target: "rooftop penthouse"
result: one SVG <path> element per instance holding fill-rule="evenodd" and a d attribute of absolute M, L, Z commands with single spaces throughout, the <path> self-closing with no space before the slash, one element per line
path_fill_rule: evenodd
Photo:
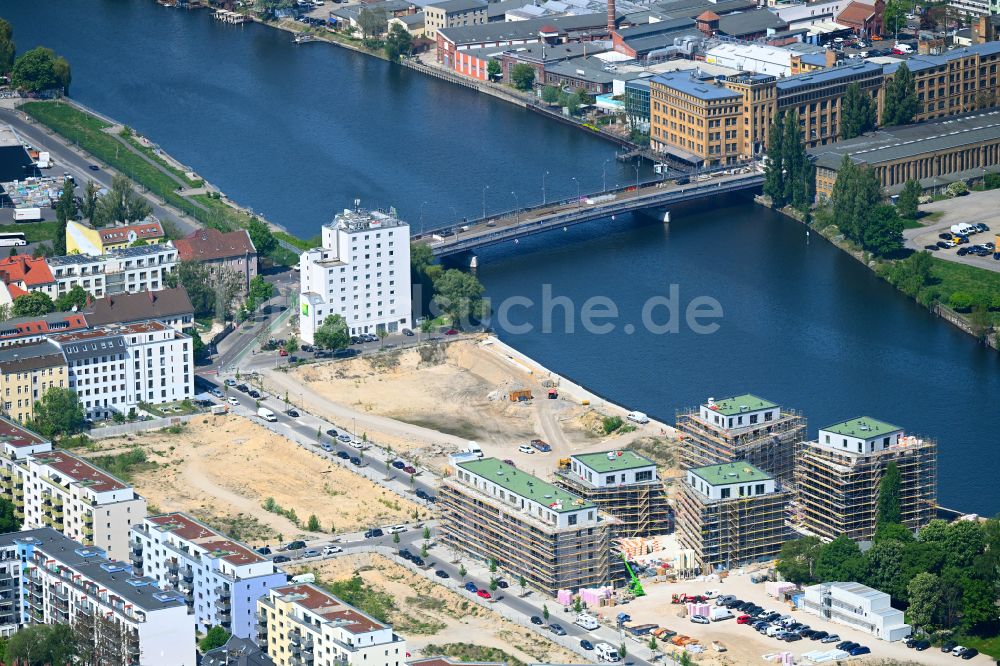
<path fill-rule="evenodd" d="M 709 466 L 687 470 L 687 483 L 697 490 L 708 500 L 741 498 L 770 493 L 776 491 L 777 485 L 773 476 L 748 463 L 742 462 L 733 462 L 726 464 Z"/>
<path fill-rule="evenodd" d="M 3 454 L 12 460 L 20 460 L 37 453 L 52 450 L 52 442 L 31 431 L 24 428 L 0 415 L 0 443 L 3 447 Z"/>

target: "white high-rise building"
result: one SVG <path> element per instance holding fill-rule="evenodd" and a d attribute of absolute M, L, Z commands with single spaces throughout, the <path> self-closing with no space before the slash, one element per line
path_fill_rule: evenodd
<path fill-rule="evenodd" d="M 300 336 L 303 342 L 313 343 L 316 330 L 327 316 L 339 314 L 346 320 L 350 335 L 382 331 L 395 332 L 411 326 L 411 298 L 409 226 L 391 213 L 354 208 L 335 215 L 333 222 L 322 227 L 322 247 L 305 251 L 300 258 Z"/>

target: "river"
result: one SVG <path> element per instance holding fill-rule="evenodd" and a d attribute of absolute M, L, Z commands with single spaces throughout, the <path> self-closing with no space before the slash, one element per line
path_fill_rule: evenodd
<path fill-rule="evenodd" d="M 544 284 L 579 310 L 590 297 L 606 296 L 621 313 L 612 333 L 567 332 L 562 318 L 550 333 L 539 333 L 542 308 L 519 308 L 512 320 L 535 325 L 528 335 L 501 329 L 501 337 L 550 368 L 617 402 L 672 422 L 676 410 L 706 399 L 751 391 L 806 413 L 812 435 L 820 425 L 868 413 L 940 442 L 939 499 L 946 506 L 987 514 L 1000 511 L 1000 495 L 995 488 L 996 412 L 1000 394 L 999 356 L 908 300 L 848 256 L 794 222 L 737 197 L 675 208 L 669 225 L 624 215 L 483 252 L 480 275 L 495 304 L 516 295 L 541 303 Z M 541 200 L 543 173 L 550 199 L 600 188 L 605 163 L 609 182 L 628 182 L 636 176 L 630 166 L 616 164 L 612 145 L 491 98 L 326 44 L 293 45 L 289 34 L 258 26 L 232 27 L 215 24 L 206 13 L 165 9 L 148 0 L 43 0 L 7 4 L 1 14 L 12 22 L 20 50 L 42 43 L 67 56 L 73 67 L 72 97 L 141 131 L 239 201 L 301 236 L 312 236 L 338 210 L 358 197 L 368 206 L 394 206 L 417 227 L 434 228 L 483 211 L 501 210 Z M 696 296 L 715 299 L 722 311 L 715 333 L 697 334 L 681 320 L 678 333 L 653 334 L 638 323 L 644 302 L 668 294 L 676 284 L 681 312 Z"/>

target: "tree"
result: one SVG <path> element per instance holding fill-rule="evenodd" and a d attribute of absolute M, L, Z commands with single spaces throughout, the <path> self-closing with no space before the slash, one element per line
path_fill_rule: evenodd
<path fill-rule="evenodd" d="M 903 245 L 903 238 L 902 234 L 903 224 L 894 207 L 886 204 L 877 206 L 872 212 L 869 224 L 865 230 L 861 242 L 864 248 L 880 256 L 888 256 L 900 250 Z"/>
<path fill-rule="evenodd" d="M 904 525 L 900 523 L 889 523 L 877 525 L 874 537 L 874 541 L 895 540 L 904 543 L 909 543 L 915 541 L 913 533 Z"/>
<path fill-rule="evenodd" d="M 517 89 L 524 91 L 532 90 L 535 78 L 535 70 L 531 65 L 524 63 L 520 63 L 513 66 L 510 71 L 510 77 L 512 82 Z"/>
<path fill-rule="evenodd" d="M 804 141 L 802 136 L 797 114 L 787 110 L 784 118 L 781 145 L 782 162 L 784 171 L 784 201 L 799 210 L 806 211 L 812 202 L 815 178 L 814 169 L 806 154 Z"/>
<path fill-rule="evenodd" d="M 51 49 L 39 46 L 22 54 L 16 59 L 11 71 L 11 84 L 19 90 L 26 92 L 39 92 L 57 89 L 61 87 L 61 81 L 56 69 L 56 56 Z"/>
<path fill-rule="evenodd" d="M 389 336 L 389 331 L 383 328 L 376 329 L 376 335 L 379 340 L 381 348 L 385 338 Z"/>
<path fill-rule="evenodd" d="M 54 304 L 55 310 L 62 312 L 72 311 L 75 307 L 77 311 L 82 310 L 86 305 L 91 295 L 78 284 L 69 291 L 58 298 Z"/>
<path fill-rule="evenodd" d="M 918 102 L 915 89 L 915 81 L 912 73 L 904 61 L 898 67 L 892 77 L 885 86 L 882 120 L 881 125 L 886 126 L 900 125 L 911 123 L 918 109 Z"/>
<path fill-rule="evenodd" d="M 923 191 L 919 181 L 912 179 L 905 182 L 902 190 L 898 196 L 896 204 L 896 209 L 899 216 L 903 218 L 911 219 L 915 219 L 918 214 L 919 199 Z"/>
<path fill-rule="evenodd" d="M 499 586 L 498 583 L 497 579 L 495 577 L 491 577 L 490 583 L 489 584 L 489 588 L 491 592 L 495 592 Z"/>
<path fill-rule="evenodd" d="M 498 568 L 496 559 L 491 557 L 489 560 L 488 565 L 490 573 L 496 573 Z"/>
<path fill-rule="evenodd" d="M 273 252 L 277 247 L 278 243 L 271 230 L 266 223 L 257 218 L 252 218 L 246 226 L 246 230 L 259 256 L 266 256 Z"/>
<path fill-rule="evenodd" d="M 30 292 L 14 299 L 11 311 L 11 317 L 36 317 L 53 312 L 55 307 L 51 297 L 42 292 Z"/>
<path fill-rule="evenodd" d="M 814 572 L 815 578 L 821 581 L 846 581 L 857 580 L 862 568 L 862 559 L 859 545 L 844 535 L 842 535 L 819 548 L 816 558 Z"/>
<path fill-rule="evenodd" d="M 521 588 L 521 592 L 522 596 L 524 596 L 527 583 L 526 579 L 523 575 L 519 575 L 518 582 L 519 587 Z"/>
<path fill-rule="evenodd" d="M 487 73 L 490 80 L 494 80 L 499 78 L 502 74 L 502 70 L 501 63 L 495 59 L 491 59 L 487 65 Z"/>
<path fill-rule="evenodd" d="M 117 175 L 113 178 L 111 189 L 103 196 L 98 199 L 92 214 L 91 220 L 96 227 L 101 227 L 119 224 L 129 224 L 144 219 L 152 213 L 152 209 L 147 201 L 134 190 L 131 182 L 124 176 Z"/>
<path fill-rule="evenodd" d="M 816 558 L 822 545 L 819 538 L 810 536 L 788 541 L 783 544 L 779 553 L 777 569 L 784 579 L 797 584 L 809 583 L 814 582 L 816 578 L 813 572 Z"/>
<path fill-rule="evenodd" d="M 895 34 L 901 25 L 905 29 L 907 24 L 906 17 L 910 5 L 905 3 L 900 0 L 887 0 L 883 13 L 883 34 Z"/>
<path fill-rule="evenodd" d="M 930 253 L 926 251 L 921 251 L 913 254 L 901 261 L 896 262 L 889 273 L 889 281 L 904 293 L 915 298 L 924 286 L 929 282 L 931 275 L 931 269 L 932 261 Z"/>
<path fill-rule="evenodd" d="M 907 579 L 902 567 L 904 546 L 901 542 L 894 540 L 883 540 L 875 543 L 865 554 L 862 581 L 867 585 L 890 595 L 894 600 L 905 601 Z"/>
<path fill-rule="evenodd" d="M 14 65 L 16 49 L 13 39 L 13 30 L 11 24 L 0 17 L 0 75 L 9 73 Z"/>
<path fill-rule="evenodd" d="M 560 98 L 560 90 L 555 86 L 547 85 L 542 88 L 542 100 L 549 104 L 555 104 Z"/>
<path fill-rule="evenodd" d="M 403 26 L 395 22 L 389 30 L 385 40 L 384 50 L 389 60 L 393 62 L 398 62 L 400 57 L 407 56 L 412 52 L 412 36 Z"/>
<path fill-rule="evenodd" d="M 947 195 L 951 197 L 963 196 L 968 194 L 968 187 L 963 181 L 957 181 L 949 184 L 946 190 Z"/>
<path fill-rule="evenodd" d="M 76 662 L 83 652 L 83 639 L 67 624 L 27 625 L 9 638 L 5 653 L 6 663 L 17 664 L 21 666 L 48 666 L 58 664 L 71 664 Z"/>
<path fill-rule="evenodd" d="M 320 326 L 314 333 L 314 339 L 315 345 L 323 349 L 336 350 L 347 348 L 350 343 L 350 337 L 346 322 L 342 316 L 338 314 L 325 316 Z"/>
<path fill-rule="evenodd" d="M 299 344 L 298 339 L 294 336 L 290 336 L 287 340 L 284 346 L 284 350 L 291 354 L 299 350 Z"/>
<path fill-rule="evenodd" d="M 459 568 L 459 573 L 460 577 L 464 580 L 468 573 L 464 565 L 465 564 L 461 564 Z"/>
<path fill-rule="evenodd" d="M 318 518 L 315 514 L 309 516 L 307 523 L 307 530 L 311 532 L 317 532 L 321 530 L 320 522 Z"/>
<path fill-rule="evenodd" d="M 458 325 L 463 321 L 484 316 L 485 308 L 482 298 L 485 288 L 474 275 L 455 269 L 450 269 L 443 272 L 434 283 L 436 293 L 433 300 L 443 313 L 449 317 L 454 325 Z"/>
<path fill-rule="evenodd" d="M 879 485 L 876 519 L 876 526 L 901 523 L 901 502 L 900 498 L 901 488 L 901 475 L 896 462 L 890 461 L 887 465 Z"/>
<path fill-rule="evenodd" d="M 358 24 L 361 29 L 364 38 L 369 39 L 380 37 L 386 32 L 387 22 L 386 12 L 366 7 L 359 14 L 357 20 Z"/>
<path fill-rule="evenodd" d="M 393 542 L 394 544 L 398 544 L 401 540 L 398 532 L 394 532 L 393 535 Z"/>
<path fill-rule="evenodd" d="M 656 637 L 651 634 L 649 641 L 647 644 L 652 653 L 655 654 L 658 649 L 658 645 Z"/>
<path fill-rule="evenodd" d="M 858 83 L 851 83 L 846 89 L 841 106 L 840 140 L 844 140 L 856 137 L 874 129 L 876 121 L 876 110 L 874 102 L 870 96 L 862 90 Z"/>
<path fill-rule="evenodd" d="M 61 387 L 51 387 L 43 393 L 41 399 L 35 402 L 34 409 L 34 417 L 31 423 L 31 427 L 46 437 L 76 434 L 82 430 L 85 422 L 85 416 L 83 407 L 75 391 Z"/>
<path fill-rule="evenodd" d="M 69 91 L 69 87 L 72 79 L 71 70 L 69 63 L 63 56 L 56 56 L 53 61 L 53 70 L 55 77 L 63 95 L 68 95 Z"/>
<path fill-rule="evenodd" d="M 275 291 L 274 285 L 266 281 L 262 275 L 257 275 L 250 280 L 248 288 L 248 301 L 254 306 L 250 309 L 255 309 L 258 304 L 263 304 L 273 296 Z"/>
<path fill-rule="evenodd" d="M 223 646 L 227 643 L 231 635 L 221 626 L 211 626 L 208 630 L 203 638 L 199 641 L 198 646 L 203 654 Z"/>
<path fill-rule="evenodd" d="M 858 244 L 864 246 L 866 234 L 875 214 L 875 210 L 882 201 L 882 192 L 880 182 L 873 170 L 855 165 L 849 156 L 845 155 L 841 163 L 832 193 L 832 212 L 834 220 L 846 237 Z M 880 240 L 876 234 L 871 234 L 870 239 L 874 241 Z M 891 223 L 892 219 L 881 222 Z"/>
<path fill-rule="evenodd" d="M 997 104 L 997 97 L 995 89 L 986 89 L 978 91 L 975 97 L 975 103 L 976 109 L 983 109 L 992 107 Z"/>
<path fill-rule="evenodd" d="M 972 566 L 979 555 L 984 551 L 986 544 L 985 534 L 981 525 L 974 521 L 956 521 L 948 526 L 944 541 L 945 551 L 948 565 L 958 568 L 967 568 Z"/>
<path fill-rule="evenodd" d="M 66 179 L 56 205 L 56 214 L 58 225 L 55 238 L 53 241 L 53 253 L 58 256 L 66 255 L 66 229 L 68 221 L 75 218 L 78 212 L 72 180 Z"/>
<path fill-rule="evenodd" d="M 431 537 L 431 532 L 429 527 L 425 526 L 423 530 L 422 535 L 423 540 L 428 541 Z"/>
<path fill-rule="evenodd" d="M 83 217 L 92 221 L 98 199 L 98 194 L 101 187 L 92 180 L 89 180 L 85 188 L 80 211 Z"/>
<path fill-rule="evenodd" d="M 433 251 L 428 245 L 421 243 L 411 243 L 410 250 L 410 254 L 411 270 L 415 277 L 419 277 L 425 275 L 427 268 L 434 263 L 434 258 Z"/>
<path fill-rule="evenodd" d="M 942 588 L 940 579 L 937 575 L 927 572 L 920 572 L 913 577 L 907 585 L 907 594 L 909 601 L 909 605 L 906 611 L 906 619 L 911 626 L 927 629 L 932 628 L 935 618 L 938 614 L 942 596 Z"/>
<path fill-rule="evenodd" d="M 190 337 L 192 341 L 192 347 L 193 357 L 196 364 L 206 360 L 209 355 L 209 349 L 204 343 L 199 333 L 193 328 L 193 327 L 191 328 L 185 329 L 184 333 Z"/>
<path fill-rule="evenodd" d="M 765 181 L 763 187 L 763 193 L 769 197 L 777 208 L 784 205 L 784 178 L 782 160 L 782 125 L 778 122 L 773 122 L 770 126 L 768 132 L 768 142 L 765 163 Z"/>
<path fill-rule="evenodd" d="M 543 618 L 547 621 L 549 618 L 550 614 L 548 609 L 547 604 L 543 604 L 542 613 Z"/>
<path fill-rule="evenodd" d="M 15 506 L 11 501 L 5 498 L 0 498 L 0 534 L 4 534 L 20 530 L 23 521 L 15 515 Z"/>

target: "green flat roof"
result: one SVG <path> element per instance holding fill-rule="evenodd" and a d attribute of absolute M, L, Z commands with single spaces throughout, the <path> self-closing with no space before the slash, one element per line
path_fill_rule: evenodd
<path fill-rule="evenodd" d="M 557 501 L 562 501 L 562 509 L 551 509 L 560 513 L 595 507 L 593 503 L 565 490 L 509 465 L 495 458 L 483 458 L 485 459 L 457 463 L 458 467 L 489 480 L 508 491 L 522 497 L 548 506 Z M 583 504 L 574 504 L 579 499 Z"/>
<path fill-rule="evenodd" d="M 655 466 L 654 462 L 630 450 L 623 449 L 619 450 L 575 455 L 570 456 L 591 469 L 599 473 L 604 473 L 639 468 Z M 608 453 L 621 453 L 613 458 L 608 458 Z"/>
<path fill-rule="evenodd" d="M 880 437 L 902 429 L 898 426 L 869 417 L 865 416 L 855 418 L 822 428 L 822 430 L 842 435 L 868 439 L 875 437 Z"/>
<path fill-rule="evenodd" d="M 735 462 L 711 465 L 688 470 L 713 486 L 770 480 L 773 476 L 745 461 L 735 461 Z"/>
<path fill-rule="evenodd" d="M 774 408 L 779 405 L 751 394 L 744 394 L 715 401 L 716 411 L 725 416 L 734 416 L 745 412 L 741 411 L 741 407 L 745 406 L 749 412 Z"/>

